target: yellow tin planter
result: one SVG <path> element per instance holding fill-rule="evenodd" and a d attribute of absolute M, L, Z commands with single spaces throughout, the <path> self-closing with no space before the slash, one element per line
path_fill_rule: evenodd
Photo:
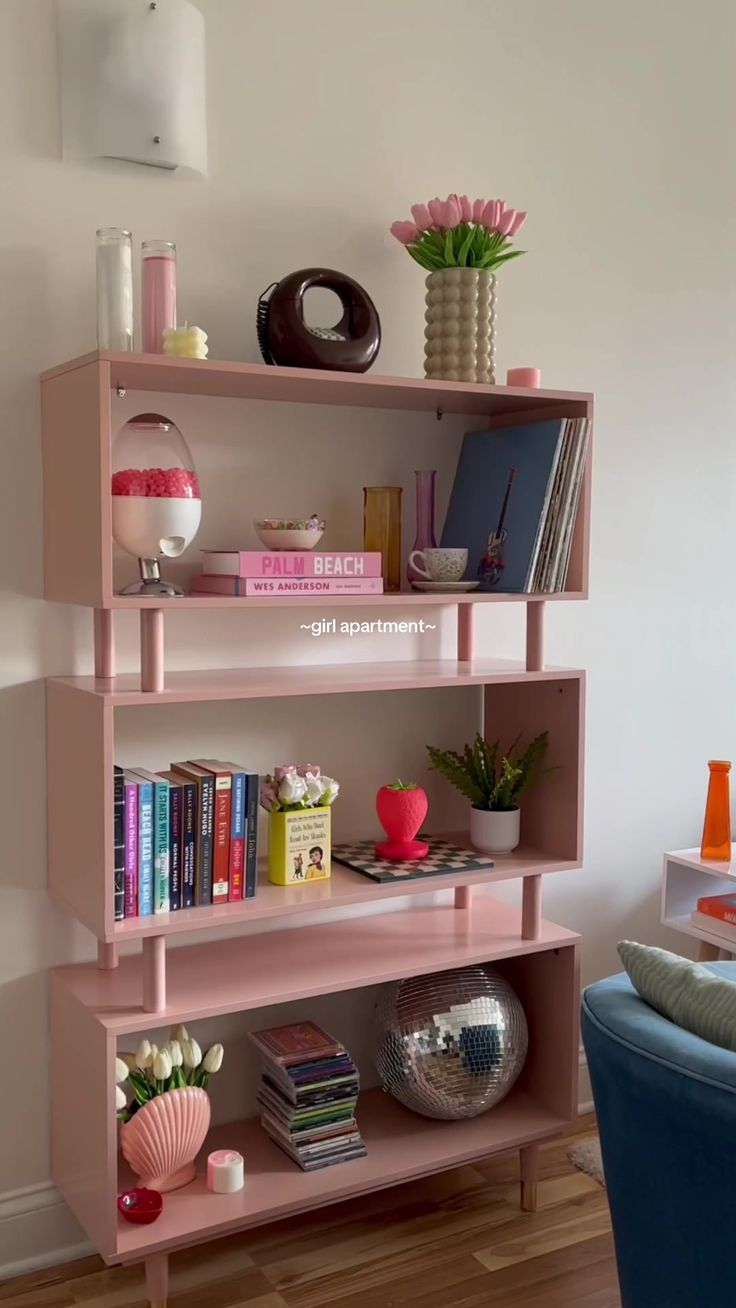
<path fill-rule="evenodd" d="M 269 882 L 280 885 L 302 884 L 311 881 L 328 879 L 330 875 L 331 837 L 331 810 L 328 805 L 287 812 L 271 812 L 269 819 Z"/>

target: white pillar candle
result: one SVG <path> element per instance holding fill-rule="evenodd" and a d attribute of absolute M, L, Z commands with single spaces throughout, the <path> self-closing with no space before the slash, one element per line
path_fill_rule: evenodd
<path fill-rule="evenodd" d="M 97 304 L 98 348 L 116 351 L 133 351 L 132 243 L 130 233 L 122 229 L 100 229 L 97 234 Z"/>
<path fill-rule="evenodd" d="M 229 1194 L 236 1193 L 244 1187 L 244 1159 L 240 1153 L 230 1150 L 220 1150 L 212 1153 L 208 1156 L 207 1171 L 207 1186 L 211 1191 L 221 1194 Z"/>

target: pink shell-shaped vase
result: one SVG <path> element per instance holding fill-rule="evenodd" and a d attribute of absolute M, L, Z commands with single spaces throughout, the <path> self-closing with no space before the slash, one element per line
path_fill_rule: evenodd
<path fill-rule="evenodd" d="M 194 1178 L 196 1157 L 204 1142 L 210 1125 L 211 1113 L 210 1098 L 202 1088 L 186 1087 L 168 1091 L 144 1104 L 121 1130 L 122 1153 L 143 1187 L 164 1193 L 184 1186 Z"/>

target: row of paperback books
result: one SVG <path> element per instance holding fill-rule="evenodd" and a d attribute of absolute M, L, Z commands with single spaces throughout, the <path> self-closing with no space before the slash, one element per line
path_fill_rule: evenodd
<path fill-rule="evenodd" d="M 261 1124 L 271 1139 L 304 1171 L 313 1171 L 364 1156 L 366 1151 L 355 1116 L 359 1092 L 359 1077 L 357 1067 L 343 1045 L 311 1021 L 251 1033 L 251 1037 L 263 1056 L 264 1068 L 258 1099 L 262 1109 Z"/>
<path fill-rule="evenodd" d="M 114 766 L 114 833 L 115 921 L 255 897 L 259 776 L 236 764 L 204 759 L 172 764 L 169 770 L 159 772 Z"/>
<path fill-rule="evenodd" d="M 384 585 L 381 570 L 381 553 L 372 551 L 352 553 L 347 552 L 289 551 L 219 551 L 203 550 L 203 572 L 193 580 L 191 594 L 246 596 L 260 596 L 292 594 L 340 594 L 344 595 L 383 594 Z"/>

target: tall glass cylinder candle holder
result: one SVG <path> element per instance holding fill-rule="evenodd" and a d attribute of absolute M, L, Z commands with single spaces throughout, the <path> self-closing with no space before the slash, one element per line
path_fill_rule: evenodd
<path fill-rule="evenodd" d="M 416 537 L 412 553 L 417 550 L 423 550 L 436 547 L 434 524 L 435 516 L 435 492 L 436 470 L 417 470 L 415 474 L 416 506 Z M 410 583 L 425 579 L 412 564 L 410 555 L 407 571 L 407 577 Z"/>
<path fill-rule="evenodd" d="M 364 487 L 364 550 L 381 552 L 384 587 L 388 593 L 400 590 L 401 562 L 401 518 L 402 488 L 394 486 Z"/>
<path fill-rule="evenodd" d="M 128 230 L 116 228 L 101 228 L 96 234 L 97 328 L 98 349 L 126 352 L 133 351 L 133 292 L 132 269 L 132 236 Z"/>
<path fill-rule="evenodd" d="M 176 245 L 172 242 L 156 240 L 142 242 L 141 255 L 143 352 L 148 353 L 164 353 L 163 332 L 169 328 L 175 328 L 177 324 L 176 292 L 177 278 Z"/>
<path fill-rule="evenodd" d="M 731 761 L 710 760 L 708 766 L 710 772 L 700 856 L 705 859 L 717 861 L 731 861 L 730 769 Z"/>

